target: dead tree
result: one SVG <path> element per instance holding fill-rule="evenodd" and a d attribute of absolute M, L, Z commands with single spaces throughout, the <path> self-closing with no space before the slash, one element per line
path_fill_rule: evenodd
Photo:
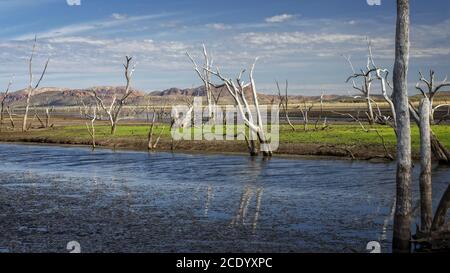
<path fill-rule="evenodd" d="M 389 125 L 393 128 L 395 133 L 397 134 L 397 116 L 395 107 L 394 103 L 391 98 L 387 93 L 387 86 L 389 86 L 389 81 L 388 83 L 387 78 L 389 74 L 388 70 L 386 69 L 377 68 L 373 62 L 373 65 L 375 68 L 377 78 L 380 80 L 381 84 L 381 92 L 385 100 L 389 105 L 391 114 L 391 116 L 386 116 L 382 115 L 380 110 L 378 107 L 378 113 L 377 120 L 383 124 L 385 124 Z"/>
<path fill-rule="evenodd" d="M 367 110 L 366 114 L 368 119 L 369 124 L 375 124 L 375 118 L 372 103 L 371 95 L 371 91 L 372 83 L 376 78 L 374 75 L 374 70 L 370 68 L 371 60 L 371 43 L 368 39 L 368 47 L 369 55 L 367 59 L 367 64 L 365 69 L 360 69 L 360 72 L 356 72 L 354 67 L 351 61 L 350 56 L 343 56 L 348 62 L 353 73 L 347 80 L 346 82 L 352 81 L 353 89 L 359 91 L 366 102 L 367 106 Z M 355 79 L 362 78 L 362 81 L 358 86 Z"/>
<path fill-rule="evenodd" d="M 155 141 L 153 141 L 154 130 L 157 117 L 160 116 L 161 118 L 162 114 L 164 114 L 166 106 L 165 105 L 158 111 L 160 111 L 158 114 L 156 107 L 153 107 L 153 114 L 149 132 L 148 137 L 148 150 L 155 150 L 165 129 L 165 126 L 162 126 L 161 131 L 160 129 L 159 134 L 157 137 Z"/>
<path fill-rule="evenodd" d="M 29 109 L 31 98 L 34 92 L 39 86 L 45 75 L 50 59 L 48 58 L 46 62 L 43 70 L 39 79 L 35 85 L 33 85 L 33 79 L 32 64 L 36 48 L 37 41 L 37 37 L 35 37 L 33 46 L 31 56 L 29 60 L 29 83 L 27 89 L 25 111 L 22 124 L 22 131 L 24 132 L 28 130 L 29 126 L 27 126 L 27 122 Z"/>
<path fill-rule="evenodd" d="M 448 219 L 447 215 L 450 208 L 450 182 L 440 201 L 433 218 L 430 229 L 425 231 L 419 230 L 413 238 L 414 238 L 413 242 L 417 244 L 426 249 L 433 250 L 441 251 L 449 248 L 449 238 L 450 226 L 448 223 Z"/>
<path fill-rule="evenodd" d="M 233 98 L 240 114 L 245 124 L 250 130 L 250 141 L 246 142 L 251 144 L 249 146 L 249 151 L 252 156 L 258 155 L 258 151 L 254 142 L 253 134 L 255 134 L 260 144 L 260 149 L 265 157 L 272 157 L 272 151 L 270 145 L 267 141 L 260 109 L 253 73 L 258 58 L 256 58 L 250 70 L 249 77 L 250 82 L 246 85 L 241 79 L 246 70 L 242 70 L 239 74 L 235 82 L 232 79 L 224 77 L 219 70 L 213 71 L 207 68 L 204 68 L 220 79 L 225 85 L 229 93 Z M 245 91 L 246 88 L 250 88 L 252 93 L 253 103 L 256 113 L 256 117 L 254 117 L 248 102 L 246 98 Z"/>
<path fill-rule="evenodd" d="M 292 131 L 295 131 L 295 128 L 291 121 L 289 117 L 288 106 L 288 80 L 286 80 L 285 85 L 285 90 L 284 95 L 281 94 L 281 90 L 278 81 L 276 81 L 276 86 L 277 84 L 279 103 L 279 107 L 282 108 L 285 115 L 286 120 L 290 127 L 291 127 Z"/>
<path fill-rule="evenodd" d="M 419 111 L 420 115 L 420 161 L 421 165 L 420 182 L 420 196 L 421 218 L 421 232 L 428 232 L 431 227 L 433 214 L 432 207 L 432 188 L 431 165 L 431 161 L 430 118 L 430 103 L 427 98 L 423 98 L 420 103 Z"/>
<path fill-rule="evenodd" d="M 449 105 L 446 99 L 446 104 L 448 105 L 447 108 L 447 113 L 441 117 L 439 121 L 435 123 L 438 125 L 450 118 L 450 103 Z"/>
<path fill-rule="evenodd" d="M 322 93 L 320 97 L 320 112 L 318 117 L 315 123 L 315 130 L 316 130 L 320 129 L 318 127 L 319 122 L 322 120 L 324 112 L 324 107 L 323 103 L 324 97 L 324 93 Z M 327 123 L 327 119 L 325 116 L 323 124 L 321 129 L 324 130 L 328 127 Z"/>
<path fill-rule="evenodd" d="M 442 144 L 434 133 L 432 129 L 430 128 L 431 147 L 433 156 L 437 159 L 440 164 L 450 164 L 450 153 L 443 144 Z M 410 101 L 409 104 L 409 108 L 410 114 L 413 119 L 417 125 L 418 126 L 420 127 L 420 117 L 418 112 L 414 107 Z"/>
<path fill-rule="evenodd" d="M 9 93 L 10 88 L 13 84 L 14 76 L 9 82 L 5 92 L 2 98 L 0 108 L 0 132 L 2 129 L 3 124 L 4 120 L 4 117 L 5 103 Z"/>
<path fill-rule="evenodd" d="M 416 85 L 416 89 L 420 91 L 423 96 L 429 100 L 430 104 L 430 122 L 434 125 L 434 115 L 436 110 L 440 108 L 446 106 L 450 106 L 447 104 L 443 104 L 433 107 L 434 99 L 437 94 L 442 91 L 443 87 L 450 87 L 450 83 L 448 83 L 446 77 L 441 83 L 436 83 L 435 75 L 435 71 L 430 70 L 429 77 L 428 81 L 423 75 L 422 72 L 419 72 L 420 78 L 419 82 Z M 421 86 L 425 84 L 426 90 Z"/>
<path fill-rule="evenodd" d="M 15 127 L 14 119 L 13 119 L 12 115 L 12 111 L 10 107 L 11 106 L 7 106 L 6 108 L 6 112 L 8 113 L 9 118 L 12 129 L 16 128 Z"/>
<path fill-rule="evenodd" d="M 89 125 L 88 122 L 86 122 L 86 126 L 88 133 L 90 136 L 91 137 L 92 149 L 94 149 L 96 148 L 95 131 L 95 122 L 97 118 L 97 109 L 98 108 L 94 107 L 92 117 Z"/>
<path fill-rule="evenodd" d="M 33 107 L 34 113 L 35 113 L 34 118 L 38 119 L 38 120 L 40 124 L 40 125 L 39 129 L 44 128 L 46 128 L 45 124 L 39 115 L 37 110 L 36 107 Z M 31 124 L 30 122 L 30 125 L 28 129 L 32 128 L 31 127 L 32 122 Z"/>
<path fill-rule="evenodd" d="M 377 79 L 380 81 L 381 93 L 384 99 L 389 105 L 390 111 L 391 116 L 387 116 L 383 115 L 377 103 L 373 101 L 376 105 L 377 109 L 375 120 L 378 123 L 384 125 L 388 125 L 392 127 L 396 133 L 397 122 L 397 118 L 395 106 L 392 100 L 391 96 L 388 95 L 387 91 L 387 87 L 392 88 L 388 81 L 389 71 L 386 69 L 377 66 L 375 63 L 372 50 L 371 43 L 372 42 L 368 41 L 368 63 L 367 67 L 374 71 Z"/>
<path fill-rule="evenodd" d="M 411 250 L 411 229 L 411 210 L 412 206 L 411 177 L 412 166 L 411 157 L 411 136 L 407 86 L 407 79 L 409 59 L 409 50 L 410 46 L 409 31 L 410 20 L 409 15 L 409 0 L 397 0 L 397 16 L 395 46 L 395 60 L 393 78 L 394 89 L 393 90 L 393 99 L 396 115 L 397 113 L 397 163 L 396 186 L 396 208 L 394 217 L 393 232 L 393 252 L 398 253 L 409 253 Z"/>
<path fill-rule="evenodd" d="M 432 223 L 431 230 L 434 232 L 440 231 L 443 227 L 447 219 L 447 213 L 450 208 L 450 182 L 449 185 L 446 190 L 442 198 L 441 199 L 437 209 Z"/>
<path fill-rule="evenodd" d="M 117 95 L 118 94 L 114 94 L 111 102 L 109 106 L 106 106 L 104 101 L 95 90 L 92 92 L 95 98 L 101 107 L 108 116 L 110 122 L 111 130 L 111 135 L 114 135 L 116 131 L 118 121 L 119 121 L 122 108 L 126 103 L 127 99 L 133 92 L 131 85 L 132 76 L 134 72 L 135 68 L 135 64 L 132 64 L 132 57 L 126 56 L 126 63 L 124 64 L 126 84 L 125 88 L 124 93 L 118 100 Z"/>
<path fill-rule="evenodd" d="M 195 71 L 199 77 L 202 81 L 204 85 L 208 106 L 208 122 L 214 121 L 215 107 L 216 100 L 212 94 L 212 90 L 214 86 L 211 83 L 211 72 L 213 63 L 213 59 L 208 55 L 205 45 L 203 43 L 203 50 L 204 62 L 203 69 L 199 68 L 193 57 L 186 51 L 186 54 L 192 63 Z M 219 97 L 220 99 L 220 94 Z"/>
<path fill-rule="evenodd" d="M 85 104 L 83 100 L 80 100 L 81 103 L 83 107 L 80 106 L 80 113 L 82 118 L 87 119 L 90 121 L 88 123 L 86 120 L 85 125 L 87 130 L 90 137 L 91 137 L 91 142 L 93 151 L 96 147 L 96 139 L 95 122 L 98 118 L 97 114 L 99 111 L 99 106 L 98 104 L 89 106 Z"/>
<path fill-rule="evenodd" d="M 299 108 L 301 112 L 303 120 L 304 127 L 304 131 L 306 131 L 308 130 L 309 118 L 309 114 L 314 106 L 314 103 L 312 103 L 309 105 L 308 106 L 306 100 L 304 100 L 303 105 L 299 105 Z"/>
<path fill-rule="evenodd" d="M 53 127 L 53 124 L 50 123 L 51 119 L 51 113 L 55 111 L 54 107 L 51 107 L 51 109 L 48 105 L 45 109 L 46 120 L 45 121 L 45 128 Z"/>

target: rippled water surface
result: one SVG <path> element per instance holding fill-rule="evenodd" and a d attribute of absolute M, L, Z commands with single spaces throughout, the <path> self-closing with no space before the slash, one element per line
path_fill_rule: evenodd
<path fill-rule="evenodd" d="M 168 153 L 116 152 L 100 149 L 92 152 L 89 148 L 0 144 L 0 252 L 66 252 L 67 243 L 74 240 L 80 243 L 83 252 L 339 252 L 364 251 L 368 241 L 380 241 L 384 251 L 389 251 L 392 222 L 390 218 L 393 203 L 395 164 L 346 161 L 274 158 L 269 161 L 240 156 L 172 154 Z M 436 168 L 434 172 L 434 191 L 439 198 L 449 181 L 450 172 L 449 168 Z M 415 178 L 415 190 L 418 183 Z"/>

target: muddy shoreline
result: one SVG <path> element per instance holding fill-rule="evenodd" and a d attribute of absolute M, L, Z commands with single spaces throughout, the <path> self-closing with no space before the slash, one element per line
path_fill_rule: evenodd
<path fill-rule="evenodd" d="M 305 143 L 280 143 L 278 150 L 274 152 L 274 156 L 287 158 L 312 158 L 352 160 L 359 160 L 379 162 L 388 162 L 393 160 L 386 157 L 383 147 L 372 145 L 354 145 L 350 147 L 346 145 Z M 197 154 L 202 153 L 210 154 L 235 155 L 248 155 L 245 144 L 240 141 L 183 141 L 175 142 L 172 148 L 172 141 L 161 140 L 155 152 L 171 152 Z M 7 143 L 44 144 L 78 146 L 91 146 L 90 141 L 73 139 L 56 139 L 49 137 L 23 136 L 10 136 L 0 135 L 0 142 Z M 141 138 L 119 138 L 111 141 L 98 141 L 96 144 L 97 148 L 104 148 L 116 150 L 148 151 L 146 140 Z M 395 150 L 391 149 L 389 153 L 395 157 Z M 417 159 L 419 155 L 413 154 L 413 158 Z"/>

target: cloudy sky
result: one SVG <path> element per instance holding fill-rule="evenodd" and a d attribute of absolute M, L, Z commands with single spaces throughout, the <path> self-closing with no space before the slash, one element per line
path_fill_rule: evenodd
<path fill-rule="evenodd" d="M 212 52 L 215 65 L 219 66 L 223 73 L 234 77 L 241 69 L 250 65 L 256 56 L 260 57 L 255 72 L 258 88 L 265 93 L 274 92 L 274 81 L 289 79 L 292 93 L 314 95 L 322 92 L 346 94 L 351 88 L 345 81 L 351 71 L 341 54 L 351 55 L 355 67 L 363 66 L 367 55 L 365 38 L 369 36 L 373 41 L 374 53 L 377 63 L 391 69 L 393 61 L 393 45 L 395 18 L 395 0 L 381 0 L 381 6 L 369 6 L 365 0 L 220 0 L 145 0 L 81 0 L 81 5 L 68 5 L 66 1 L 73 2 L 78 0 L 0 0 L 0 83 L 6 86 L 10 76 L 15 75 L 15 89 L 21 89 L 27 85 L 27 64 L 34 36 L 38 36 L 38 50 L 33 69 L 38 73 L 47 57 L 51 57 L 48 73 L 42 86 L 51 86 L 79 88 L 101 85 L 124 85 L 122 61 L 125 55 L 133 55 L 137 61 L 134 86 L 145 91 L 160 90 L 172 87 L 186 88 L 201 85 L 185 55 L 186 50 L 198 57 L 203 42 Z M 414 85 L 419 70 L 425 71 L 431 67 L 442 76 L 450 73 L 450 1 L 427 0 L 411 0 L 412 10 L 412 48 L 410 82 Z"/>

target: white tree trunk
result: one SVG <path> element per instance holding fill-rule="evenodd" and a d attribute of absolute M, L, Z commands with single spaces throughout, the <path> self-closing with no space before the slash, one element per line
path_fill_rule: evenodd
<path fill-rule="evenodd" d="M 410 121 L 407 86 L 407 77 L 409 58 L 409 49 L 410 45 L 409 34 L 409 26 L 410 22 L 409 15 L 409 0 L 397 0 L 397 19 L 395 49 L 395 59 L 393 80 L 394 86 L 393 96 L 394 104 L 397 116 L 397 164 L 396 187 L 396 194 L 397 202 L 394 219 L 393 234 L 393 252 L 400 253 L 409 253 L 411 249 L 411 232 L 410 228 L 411 224 L 411 166 L 411 142 Z"/>
<path fill-rule="evenodd" d="M 421 165 L 420 184 L 420 195 L 421 217 L 421 231 L 426 232 L 431 228 L 432 220 L 432 189 L 431 156 L 431 142 L 430 135 L 431 137 L 430 122 L 430 104 L 429 99 L 423 98 L 420 103 L 419 111 L 420 115 L 420 161 Z"/>

